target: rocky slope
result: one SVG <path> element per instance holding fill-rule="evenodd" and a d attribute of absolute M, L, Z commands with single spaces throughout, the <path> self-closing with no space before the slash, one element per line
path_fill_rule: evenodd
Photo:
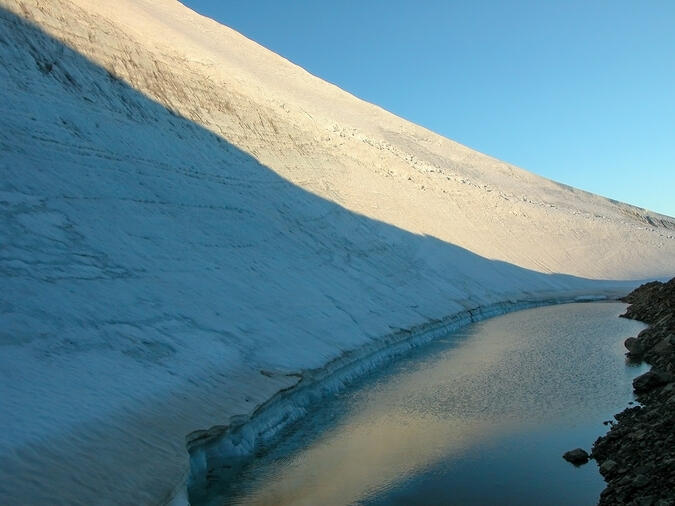
<path fill-rule="evenodd" d="M 623 317 L 644 321 L 650 325 L 635 338 L 630 338 L 625 342 L 629 357 L 634 360 L 643 360 L 652 365 L 652 369 L 633 381 L 634 390 L 641 405 L 629 408 L 616 416 L 617 422 L 607 434 L 596 441 L 592 452 L 607 483 L 600 500 L 601 505 L 616 505 L 623 504 L 651 506 L 672 506 L 675 502 L 675 277 L 666 283 L 654 282 L 643 285 L 624 298 L 631 304 Z"/>

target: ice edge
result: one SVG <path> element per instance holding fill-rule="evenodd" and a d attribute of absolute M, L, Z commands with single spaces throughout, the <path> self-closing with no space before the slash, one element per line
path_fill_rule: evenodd
<path fill-rule="evenodd" d="M 192 485 L 205 483 L 208 470 L 222 465 L 228 461 L 243 459 L 253 454 L 259 445 L 270 442 L 287 426 L 303 417 L 320 400 L 339 391 L 384 363 L 414 348 L 469 324 L 515 311 L 549 305 L 577 302 L 590 302 L 614 299 L 624 292 L 609 288 L 602 293 L 564 295 L 537 299 L 507 300 L 469 309 L 407 329 L 396 331 L 355 350 L 347 352 L 318 369 L 304 371 L 295 386 L 279 391 L 269 399 L 258 406 L 249 414 L 232 416 L 226 425 L 218 425 L 206 430 L 198 430 L 186 435 L 186 446 L 189 453 L 189 467 L 182 482 L 176 486 L 167 504 L 171 506 L 189 505 L 188 490 Z"/>

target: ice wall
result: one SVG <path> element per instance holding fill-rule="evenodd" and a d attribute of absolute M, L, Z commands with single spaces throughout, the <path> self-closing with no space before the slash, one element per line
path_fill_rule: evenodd
<path fill-rule="evenodd" d="M 10 504 L 141 504 L 167 501 L 179 492 L 189 468 L 185 437 L 193 431 L 229 423 L 232 416 L 246 415 L 312 370 L 370 347 L 381 350 L 403 331 L 426 328 L 465 310 L 513 301 L 534 301 L 626 290 L 634 283 L 601 282 L 576 277 L 624 279 L 671 275 L 675 261 L 672 219 L 561 186 L 453 143 L 363 102 L 323 82 L 232 31 L 200 17 L 173 1 L 0 1 L 0 213 L 2 292 L 0 296 L 0 451 L 0 502 Z"/>

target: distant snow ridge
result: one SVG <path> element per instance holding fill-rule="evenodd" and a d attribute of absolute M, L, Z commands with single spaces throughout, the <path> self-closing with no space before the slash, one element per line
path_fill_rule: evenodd
<path fill-rule="evenodd" d="M 0 0 L 0 202 L 1 222 L 0 369 L 0 504 L 142 504 L 184 500 L 189 463 L 185 437 L 194 431 L 242 420 L 277 393 L 339 361 L 357 369 L 366 350 L 384 354 L 405 333 L 426 332 L 468 309 L 512 307 L 580 296 L 611 296 L 637 284 L 626 280 L 671 276 L 675 270 L 675 220 L 554 183 L 450 141 L 351 96 L 232 31 L 194 13 L 174 0 L 49 0 Z"/>

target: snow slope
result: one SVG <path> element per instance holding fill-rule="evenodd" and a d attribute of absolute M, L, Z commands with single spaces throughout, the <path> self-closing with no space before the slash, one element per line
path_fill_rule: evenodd
<path fill-rule="evenodd" d="M 253 42 L 171 0 L 49 0 L 0 0 L 0 273 L 3 288 L 0 297 L 0 504 L 137 504 L 165 502 L 181 491 L 189 469 L 186 435 L 250 413 L 280 390 L 353 350 L 382 349 L 406 328 L 431 329 L 439 320 L 471 308 L 519 300 L 537 301 L 628 290 L 635 282 L 596 281 L 664 277 L 675 272 L 675 220 L 560 185 L 471 150 L 366 103 L 313 76 Z"/>

